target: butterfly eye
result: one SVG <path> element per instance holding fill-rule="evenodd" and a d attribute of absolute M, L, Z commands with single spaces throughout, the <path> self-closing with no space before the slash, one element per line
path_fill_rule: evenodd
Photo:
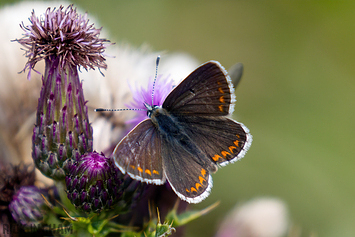
<path fill-rule="evenodd" d="M 155 105 L 151 106 L 149 106 L 147 107 L 146 105 L 147 109 L 148 109 L 147 112 L 147 116 L 150 118 L 152 114 L 159 106 Z"/>

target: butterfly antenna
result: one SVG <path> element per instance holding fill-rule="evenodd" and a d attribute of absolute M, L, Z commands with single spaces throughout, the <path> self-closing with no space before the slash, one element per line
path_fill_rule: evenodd
<path fill-rule="evenodd" d="M 153 103 L 154 99 L 154 96 L 155 86 L 157 78 L 158 67 L 160 59 L 160 55 L 158 55 L 156 61 L 156 68 L 155 75 L 153 83 L 152 94 L 152 104 L 150 105 L 154 106 L 154 101 Z"/>
<path fill-rule="evenodd" d="M 108 112 L 123 111 L 144 111 L 144 109 L 109 109 L 100 108 L 93 110 L 96 112 L 105 112 L 110 111 Z"/>

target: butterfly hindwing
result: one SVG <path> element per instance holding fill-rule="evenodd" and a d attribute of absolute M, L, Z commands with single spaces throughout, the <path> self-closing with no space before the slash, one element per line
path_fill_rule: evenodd
<path fill-rule="evenodd" d="M 252 141 L 252 137 L 249 133 L 249 131 L 244 125 L 226 117 L 212 117 L 202 116 L 198 117 L 192 116 L 179 117 L 179 123 L 185 128 L 185 132 L 188 136 L 199 148 L 209 159 L 215 163 L 223 166 L 231 162 L 238 160 L 244 156 Z"/>
<path fill-rule="evenodd" d="M 161 141 L 161 137 L 155 126 L 152 123 L 150 119 L 147 119 L 138 124 L 130 133 L 126 135 L 116 147 L 113 153 L 113 157 L 117 166 L 118 166 L 123 173 L 128 173 L 131 177 L 148 183 L 161 184 L 165 183 L 165 178 L 162 166 Z"/>
<path fill-rule="evenodd" d="M 186 149 L 184 147 L 181 143 L 171 138 L 162 139 L 163 150 L 162 148 L 163 160 L 163 168 L 166 176 L 171 186 L 175 192 L 181 199 L 191 203 L 198 203 L 208 196 L 212 187 L 212 179 L 207 168 L 196 161 L 202 154 L 193 154 Z"/>
<path fill-rule="evenodd" d="M 193 72 L 175 88 L 167 97 L 164 102 L 162 107 L 175 114 L 199 116 L 200 115 L 220 116 L 227 115 L 233 110 L 234 94 L 234 90 L 229 77 L 226 71 L 218 62 L 211 61 L 202 65 Z"/>

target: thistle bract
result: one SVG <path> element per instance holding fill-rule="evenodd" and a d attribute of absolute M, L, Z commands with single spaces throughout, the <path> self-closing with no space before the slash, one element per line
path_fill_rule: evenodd
<path fill-rule="evenodd" d="M 79 81 L 77 69 L 69 65 L 63 69 L 59 67 L 59 57 L 46 58 L 46 67 L 41 94 L 38 102 L 37 119 L 33 134 L 33 145 L 32 156 L 38 169 L 45 175 L 54 179 L 59 180 L 64 179 L 69 164 L 79 158 L 82 154 L 92 151 L 92 129 L 89 123 L 87 109 L 85 103 L 81 84 Z"/>

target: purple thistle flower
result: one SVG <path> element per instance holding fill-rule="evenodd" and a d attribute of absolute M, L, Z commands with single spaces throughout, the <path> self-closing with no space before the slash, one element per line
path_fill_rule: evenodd
<path fill-rule="evenodd" d="M 107 158 L 102 154 L 94 152 L 83 156 L 70 167 L 70 171 L 66 177 L 67 197 L 73 204 L 77 208 L 86 212 L 99 212 L 111 209 L 119 202 L 118 208 L 116 214 L 128 211 L 132 207 L 143 193 L 145 186 L 138 181 L 136 181 L 121 173 L 115 166 L 110 158 Z"/>
<path fill-rule="evenodd" d="M 17 40 L 25 48 L 27 58 L 29 58 L 24 70 L 29 69 L 29 74 L 39 60 L 45 59 L 45 73 L 42 80 L 43 84 L 38 103 L 36 124 L 33 133 L 33 139 L 32 156 L 38 169 L 45 175 L 56 180 L 63 180 L 70 164 L 84 154 L 92 151 L 92 128 L 89 122 L 87 108 L 81 84 L 78 75 L 78 67 L 82 66 L 86 69 L 95 67 L 102 68 L 107 68 L 103 54 L 107 40 L 98 38 L 101 29 L 94 29 L 93 24 L 89 25 L 87 17 L 78 14 L 71 4 L 65 11 L 62 6 L 57 9 L 47 9 L 43 18 L 38 18 L 33 11 L 30 18 L 31 26 L 21 26 L 25 33 L 24 38 Z"/>
<path fill-rule="evenodd" d="M 135 126 L 140 122 L 144 120 L 149 118 L 147 114 L 147 109 L 144 104 L 151 104 L 152 102 L 153 83 L 154 78 L 150 77 L 148 81 L 148 87 L 143 87 L 137 88 L 137 86 L 134 88 L 130 87 L 133 95 L 133 102 L 127 105 L 128 108 L 133 109 L 141 109 L 134 111 L 137 113 L 135 117 L 127 122 L 132 124 Z M 162 75 L 158 75 L 156 81 L 154 92 L 153 105 L 162 106 L 165 99 L 174 87 L 174 81 L 168 77 L 164 78 L 163 80 Z"/>
<path fill-rule="evenodd" d="M 105 43 L 109 42 L 108 40 L 99 38 L 101 29 L 94 28 L 93 24 L 89 24 L 89 20 L 87 18 L 87 14 L 81 15 L 76 12 L 76 8 L 71 5 L 64 9 L 63 5 L 56 9 L 47 8 L 43 17 L 36 17 L 34 10 L 30 18 L 31 25 L 25 26 L 22 22 L 21 28 L 25 31 L 23 39 L 16 40 L 24 47 L 26 51 L 25 55 L 29 58 L 24 70 L 29 69 L 29 77 L 37 62 L 53 56 L 58 57 L 58 66 L 64 68 L 68 64 L 75 67 L 82 66 L 86 69 L 90 68 L 93 69 L 96 67 L 106 69 L 107 66 L 103 54 L 105 50 Z"/>
<path fill-rule="evenodd" d="M 16 193 L 13 198 L 9 206 L 9 209 L 12 214 L 12 216 L 16 222 L 24 226 L 29 226 L 38 224 L 42 221 L 44 212 L 44 207 L 45 203 L 40 191 L 37 187 L 33 186 L 22 186 Z"/>

